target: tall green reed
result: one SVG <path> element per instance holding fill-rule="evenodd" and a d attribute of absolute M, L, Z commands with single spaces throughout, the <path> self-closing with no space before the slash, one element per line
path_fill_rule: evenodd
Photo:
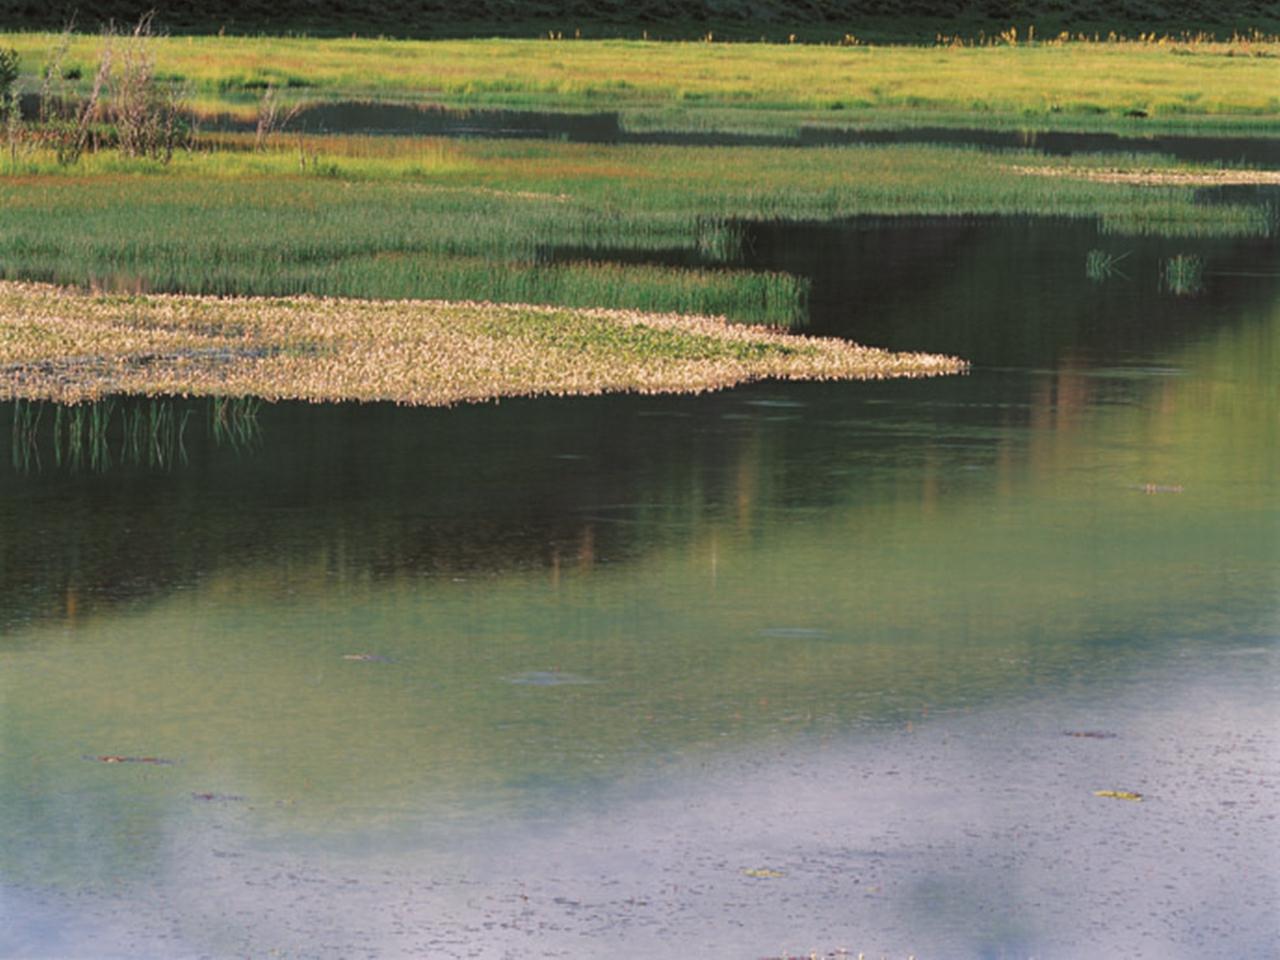
<path fill-rule="evenodd" d="M 229 446 L 238 452 L 253 449 L 262 443 L 262 429 L 258 417 L 263 401 L 255 397 L 212 397 L 208 404 L 208 426 L 210 435 L 216 444 Z"/>
<path fill-rule="evenodd" d="M 808 279 L 784 273 L 755 271 L 686 269 L 662 266 L 588 262 L 544 263 L 524 261 L 489 261 L 477 258 L 449 258 L 379 256 L 344 260 L 331 277 L 314 281 L 317 285 L 346 296 L 404 299 L 466 299 L 578 307 L 624 308 L 663 313 L 725 315 L 737 321 L 787 327 L 802 324 L 807 314 Z"/>
<path fill-rule="evenodd" d="M 1274 229 L 1274 216 L 1261 207 L 1199 205 L 1192 190 L 1098 184 L 1080 178 L 1019 175 L 1011 170 L 1031 158 L 927 147 L 789 149 L 613 147 L 544 143 L 470 143 L 450 147 L 439 174 L 424 181 L 414 173 L 422 147 L 394 142 L 361 148 L 354 179 L 332 180 L 283 174 L 223 176 L 219 158 L 187 157 L 168 171 L 38 175 L 0 196 L 0 277 L 71 284 L 112 293 L 179 292 L 216 295 L 404 297 L 492 300 L 716 313 L 747 322 L 792 323 L 803 318 L 806 280 L 742 269 L 750 223 L 764 220 L 825 221 L 861 215 L 1031 214 L 1100 218 L 1106 232 L 1175 235 L 1259 235 Z M 664 260 L 675 251 L 691 266 L 681 270 L 633 261 Z M 555 250 L 572 250 L 584 263 L 548 264 Z"/>
<path fill-rule="evenodd" d="M 1130 250 L 1118 255 L 1099 248 L 1095 248 L 1088 251 L 1086 255 L 1085 272 L 1088 279 L 1095 282 L 1101 282 L 1114 276 L 1126 277 L 1117 265 L 1130 255 Z"/>

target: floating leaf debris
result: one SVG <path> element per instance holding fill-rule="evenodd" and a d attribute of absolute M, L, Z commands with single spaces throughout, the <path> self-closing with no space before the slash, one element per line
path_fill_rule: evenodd
<path fill-rule="evenodd" d="M 171 765 L 174 761 L 151 757 L 136 757 L 112 755 L 86 757 L 85 759 L 105 763 L 145 763 L 165 765 Z"/>

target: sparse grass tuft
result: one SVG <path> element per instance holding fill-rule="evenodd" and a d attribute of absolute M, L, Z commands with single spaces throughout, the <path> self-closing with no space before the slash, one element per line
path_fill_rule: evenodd
<path fill-rule="evenodd" d="M 1203 290 L 1203 262 L 1199 256 L 1192 254 L 1179 254 L 1166 260 L 1163 266 L 1161 276 L 1163 288 L 1174 295 L 1182 297 L 1194 297 Z"/>
<path fill-rule="evenodd" d="M 1086 256 L 1085 272 L 1088 279 L 1097 282 L 1105 280 L 1117 275 L 1125 277 L 1124 273 L 1117 268 L 1117 264 L 1130 255 L 1128 251 L 1119 255 L 1097 248 L 1089 250 Z"/>

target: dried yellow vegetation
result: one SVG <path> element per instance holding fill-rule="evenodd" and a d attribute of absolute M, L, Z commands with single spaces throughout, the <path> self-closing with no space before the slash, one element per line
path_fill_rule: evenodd
<path fill-rule="evenodd" d="M 799 336 L 712 318 L 466 302 L 325 299 L 224 299 L 178 295 L 99 296 L 48 285 L 0 281 L 0 397 L 76 403 L 110 394 L 255 396 L 267 399 L 390 401 L 407 404 L 441 405 L 514 396 L 589 394 L 615 391 L 702 392 L 760 379 L 872 379 L 962 372 L 967 364 L 952 357 L 888 352 L 832 339 Z"/>
<path fill-rule="evenodd" d="M 1208 186 L 1257 186 L 1280 185 L 1280 171 L 1239 169 L 1102 169 L 1067 166 L 1012 166 L 1012 170 L 1018 173 L 1035 176 L 1075 178 L 1104 183 L 1120 183 L 1144 186 L 1186 186 L 1191 187 Z"/>

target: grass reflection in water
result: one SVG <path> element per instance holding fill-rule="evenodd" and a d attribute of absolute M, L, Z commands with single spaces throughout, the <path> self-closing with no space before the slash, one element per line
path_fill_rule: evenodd
<path fill-rule="evenodd" d="M 225 902 L 244 909 L 244 942 L 270 949 L 268 913 L 305 901 L 315 918 L 361 893 L 368 908 L 316 922 L 365 931 L 370 909 L 401 915 L 384 891 L 413 888 L 415 921 L 434 936 L 450 918 L 434 897 L 507 894 L 519 916 L 560 921 L 572 900 L 622 925 L 646 902 L 663 924 L 675 871 L 717 893 L 683 915 L 703 927 L 781 903 L 725 885 L 785 886 L 821 917 L 865 908 L 919 937 L 1007 908 L 1008 865 L 1026 871 L 1030 841 L 1054 844 L 1035 891 L 1061 891 L 1064 862 L 1074 878 L 1146 872 L 1115 837 L 1160 861 L 1149 895 L 1203 901 L 1193 869 L 1168 864 L 1159 843 L 1220 828 L 1270 836 L 1252 816 L 1271 795 L 1256 783 L 1269 742 L 1236 723 L 1239 689 L 1214 678 L 1233 662 L 1265 684 L 1274 645 L 1280 395 L 1275 360 L 1280 318 L 1272 278 L 1226 278 L 1227 250 L 1202 246 L 1213 283 L 1196 299 L 1159 291 L 1157 265 L 1178 248 L 1134 242 L 1130 281 L 1091 285 L 1079 269 L 1097 231 L 1071 230 L 1069 256 L 1052 257 L 1050 238 L 1028 226 L 1001 236 L 966 227 L 953 246 L 1007 265 L 1009 249 L 1027 250 L 1027 283 L 982 301 L 991 272 L 938 276 L 878 305 L 890 334 L 932 340 L 934 304 L 951 303 L 988 360 L 963 379 L 764 385 L 700 397 L 601 396 L 421 410 L 382 404 L 263 404 L 250 454 L 200 428 L 219 413 L 196 402 L 184 439 L 189 461 L 170 470 L 2 472 L 0 679 L 0 868 L 7 883 L 103 892 L 132 909 L 150 897 L 183 916 L 190 942 L 225 944 Z M 19 430 L 47 444 L 53 409 L 27 406 Z M 1211 754 L 1236 771 L 1209 786 L 1183 774 Z M 1069 938 L 1098 888 L 1073 879 Z M 946 239 L 933 223 L 893 253 L 909 276 L 917 241 Z M 1206 681 L 1187 696 L 1159 679 L 1169 664 Z M 1235 917 L 1244 901 L 1227 881 L 1210 912 Z M 603 875 L 629 887 L 597 909 Z M 851 289 L 876 290 L 867 263 Z M 493 862 L 450 858 L 493 847 Z M 565 863 L 573 844 L 593 869 Z M 663 802 L 639 817 L 636 795 Z"/>
<path fill-rule="evenodd" d="M 995 374 L 959 380 L 947 391 L 925 383 L 897 384 L 888 409 L 834 384 L 696 400 L 649 400 L 643 406 L 690 416 L 643 417 L 627 397 L 445 411 L 272 409 L 262 413 L 273 440 L 194 497 L 150 496 L 145 506 L 158 520 L 150 555 L 139 554 L 117 524 L 142 520 L 133 508 L 93 520 L 75 568 L 53 569 L 47 619 L 8 634 L 28 658 L 30 689 L 50 704 L 30 714 L 45 736 L 78 745 L 73 755 L 161 756 L 179 761 L 154 788 L 245 796 L 269 809 L 263 830 L 362 828 L 381 815 L 415 822 L 420 803 L 439 810 L 532 803 L 702 751 L 925 721 L 990 701 L 1018 701 L 1048 687 L 1062 694 L 1138 670 L 1162 637 L 1246 634 L 1267 613 L 1275 518 L 1254 500 L 1274 479 L 1276 393 L 1266 362 L 1276 320 L 1258 320 L 1167 357 L 1168 376 L 1052 374 L 1032 379 L 1026 405 L 991 408 L 979 402 Z M 91 567 L 178 572 L 188 589 L 164 589 L 127 619 L 85 589 Z M 343 455 L 302 451 L 285 437 L 325 434 Z M 73 665 L 40 651 L 69 642 L 77 649 Z M 939 435 L 935 418 L 960 417 Z"/>
<path fill-rule="evenodd" d="M 142 467 L 165 470 L 188 463 L 186 442 L 189 423 L 202 405 L 205 409 L 209 435 L 217 446 L 227 446 L 238 451 L 250 449 L 261 441 L 261 426 L 257 416 L 263 401 L 252 397 L 213 397 L 195 402 L 170 398 L 110 397 L 76 404 L 48 403 L 39 399 L 13 401 L 12 464 L 19 473 L 39 473 L 49 468 L 77 473 L 85 470 L 101 474 L 115 467 Z"/>

